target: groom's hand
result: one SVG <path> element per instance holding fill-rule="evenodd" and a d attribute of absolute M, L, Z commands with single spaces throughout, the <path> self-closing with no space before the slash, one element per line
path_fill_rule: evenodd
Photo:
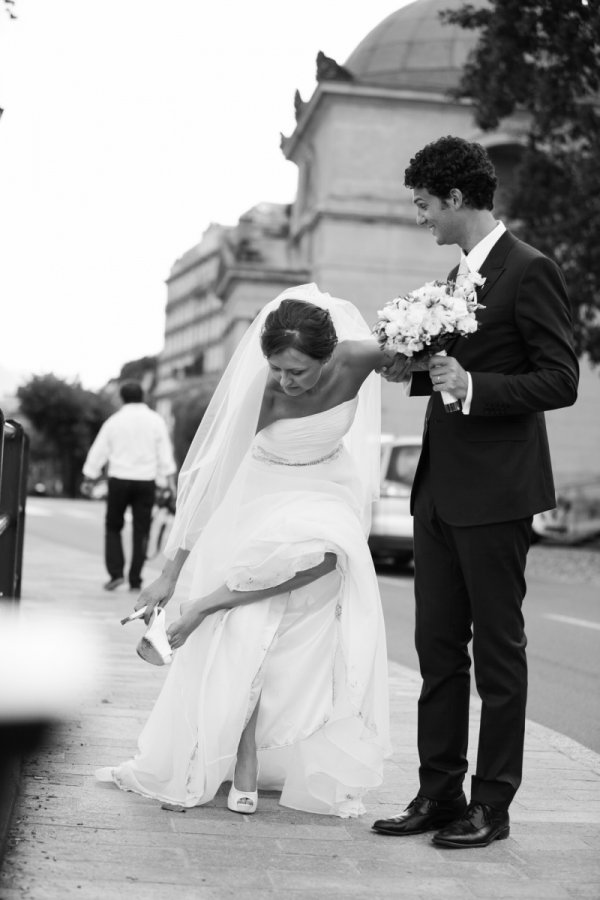
<path fill-rule="evenodd" d="M 446 391 L 450 393 L 459 400 L 465 400 L 467 396 L 468 386 L 468 377 L 466 372 L 461 366 L 455 358 L 444 355 L 435 355 L 429 358 L 429 370 L 434 392 Z"/>

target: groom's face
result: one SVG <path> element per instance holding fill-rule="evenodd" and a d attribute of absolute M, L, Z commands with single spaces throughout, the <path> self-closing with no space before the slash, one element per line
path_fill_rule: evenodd
<path fill-rule="evenodd" d="M 442 199 L 430 193 L 424 188 L 416 188 L 412 191 L 413 203 L 416 208 L 416 220 L 418 225 L 426 226 L 434 237 L 438 245 L 459 243 L 458 232 L 459 222 L 455 206 L 451 201 Z"/>

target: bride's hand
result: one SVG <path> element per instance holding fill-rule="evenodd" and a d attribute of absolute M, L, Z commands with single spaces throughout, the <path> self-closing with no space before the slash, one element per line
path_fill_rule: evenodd
<path fill-rule="evenodd" d="M 386 380 L 390 382 L 404 382 L 409 380 L 413 371 L 411 367 L 412 363 L 411 359 L 401 354 L 396 354 L 391 361 L 386 361 L 386 364 L 376 371 Z"/>
<path fill-rule="evenodd" d="M 144 618 L 145 623 L 149 624 L 152 613 L 156 606 L 164 607 L 170 600 L 175 590 L 176 582 L 164 574 L 161 574 L 158 578 L 147 587 L 142 590 L 135 605 L 136 610 L 146 607 Z"/>

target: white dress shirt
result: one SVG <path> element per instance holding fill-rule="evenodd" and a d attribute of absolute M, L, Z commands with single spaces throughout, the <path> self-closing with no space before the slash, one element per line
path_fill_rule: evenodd
<path fill-rule="evenodd" d="M 95 480 L 101 475 L 103 467 L 108 463 L 108 476 L 126 480 L 166 482 L 167 476 L 175 474 L 176 466 L 166 425 L 162 417 L 143 403 L 125 403 L 122 408 L 105 421 L 89 451 L 83 469 L 84 476 Z"/>
<path fill-rule="evenodd" d="M 478 272 L 484 263 L 493 247 L 506 230 L 504 223 L 499 221 L 493 230 L 479 242 L 466 255 L 461 250 L 461 257 L 459 267 L 459 273 L 466 266 L 468 272 Z M 472 379 L 469 372 L 467 372 L 468 384 L 466 399 L 463 401 L 461 410 L 464 415 L 469 415 L 473 393 Z"/>

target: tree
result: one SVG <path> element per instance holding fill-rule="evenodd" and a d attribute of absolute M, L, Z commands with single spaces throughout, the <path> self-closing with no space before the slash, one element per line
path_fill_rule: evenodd
<path fill-rule="evenodd" d="M 119 377 L 119 381 L 130 380 L 137 380 L 141 382 L 148 381 L 153 385 L 156 378 L 158 360 L 158 356 L 145 356 L 141 358 L 127 362 L 122 366 Z"/>
<path fill-rule="evenodd" d="M 145 399 L 150 407 L 154 408 L 155 402 L 155 398 L 154 394 L 157 382 L 158 370 L 158 356 L 147 356 L 126 362 L 122 367 L 118 379 L 119 383 L 129 380 L 133 380 L 137 381 L 141 384 L 144 391 Z"/>
<path fill-rule="evenodd" d="M 521 109 L 528 113 L 528 133 L 508 207 L 513 229 L 523 238 L 557 260 L 566 277 L 573 305 L 576 349 L 579 355 L 586 353 L 594 364 L 600 364 L 600 146 L 600 6 L 596 0 L 490 0 L 486 8 L 476 9 L 471 3 L 441 13 L 443 22 L 480 30 L 479 41 L 468 60 L 456 95 L 472 99 L 477 123 L 485 131 L 496 129 L 502 120 Z"/>
<path fill-rule="evenodd" d="M 114 410 L 112 404 L 103 396 L 84 389 L 78 382 L 68 383 L 51 374 L 33 377 L 29 382 L 18 388 L 17 393 L 21 412 L 35 429 L 34 443 L 38 460 L 44 452 L 47 459 L 55 460 L 60 468 L 64 492 L 69 496 L 77 496 L 82 466 L 90 446 L 102 423 Z"/>
<path fill-rule="evenodd" d="M 176 462 L 179 470 L 191 444 L 193 438 L 207 408 L 210 398 L 202 391 L 194 391 L 191 393 L 183 396 L 174 401 L 172 410 L 174 419 L 173 434 L 173 445 Z"/>

